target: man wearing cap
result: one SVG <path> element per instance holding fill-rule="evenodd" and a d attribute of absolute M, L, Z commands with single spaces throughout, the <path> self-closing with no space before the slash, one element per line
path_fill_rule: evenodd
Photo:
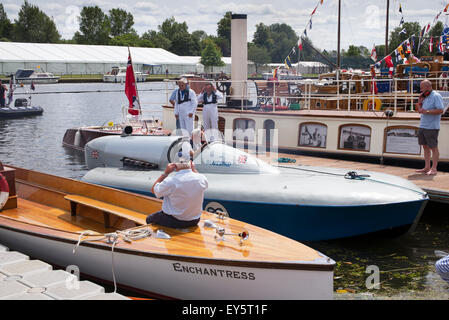
<path fill-rule="evenodd" d="M 204 129 L 207 135 L 207 140 L 210 142 L 214 140 L 214 135 L 218 130 L 218 110 L 217 106 L 218 100 L 222 99 L 223 95 L 213 87 L 212 83 L 207 83 L 202 93 L 198 95 L 198 102 L 203 104 L 203 113 L 202 111 Z"/>
<path fill-rule="evenodd" d="M 196 94 L 193 90 L 189 88 L 186 78 L 183 78 L 178 81 L 178 88 L 174 90 L 169 100 L 174 107 L 174 111 L 175 117 L 177 121 L 177 129 L 181 129 L 185 130 L 187 135 L 190 137 L 193 129 L 194 120 L 194 116 L 196 109 L 198 103 Z"/>
<path fill-rule="evenodd" d="M 190 144 L 186 142 L 183 146 L 182 156 L 178 163 L 172 163 L 168 164 L 163 174 L 157 179 L 152 188 L 152 193 L 159 198 L 163 197 L 162 211 L 157 212 L 148 216 L 146 220 L 148 224 L 152 223 L 172 228 L 184 228 L 196 226 L 200 220 L 205 191 L 208 187 L 208 182 L 206 177 L 196 171 L 194 164 L 190 160 Z M 169 176 L 172 172 L 176 172 L 173 175 Z"/>
<path fill-rule="evenodd" d="M 429 175 L 437 175 L 437 167 L 439 158 L 438 141 L 438 135 L 439 133 L 441 116 L 444 111 L 444 106 L 442 96 L 438 93 L 432 90 L 432 83 L 428 80 L 423 80 L 420 84 L 421 95 L 418 99 L 417 110 L 421 115 L 420 123 L 418 133 L 418 143 L 423 146 L 424 154 L 425 166 L 423 169 L 417 170 L 417 172 Z M 430 165 L 432 157 L 432 166 Z"/>

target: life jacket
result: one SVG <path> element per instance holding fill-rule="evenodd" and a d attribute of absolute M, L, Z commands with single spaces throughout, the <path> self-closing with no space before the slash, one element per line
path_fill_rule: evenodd
<path fill-rule="evenodd" d="M 207 92 L 204 93 L 203 98 L 203 105 L 212 104 L 216 104 L 217 102 L 217 97 L 214 91 L 212 91 L 212 101 L 210 102 L 208 101 L 207 96 Z"/>
<path fill-rule="evenodd" d="M 183 98 L 183 100 L 181 100 L 181 90 L 178 89 L 177 96 L 178 94 L 178 104 L 181 104 L 185 102 L 191 101 L 191 99 L 189 97 L 189 90 L 187 89 L 185 94 Z"/>

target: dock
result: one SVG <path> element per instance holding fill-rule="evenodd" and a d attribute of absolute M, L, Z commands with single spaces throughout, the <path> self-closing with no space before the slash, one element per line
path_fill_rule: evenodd
<path fill-rule="evenodd" d="M 271 159 L 270 163 L 274 165 L 290 165 L 321 166 L 337 168 L 346 168 L 350 171 L 368 171 L 379 172 L 399 176 L 412 182 L 428 193 L 431 201 L 434 201 L 449 204 L 449 172 L 438 171 L 437 175 L 431 176 L 423 174 L 417 173 L 415 168 L 410 168 L 369 163 L 336 159 L 305 155 L 278 153 L 279 158 L 287 158 L 296 160 L 296 162 L 288 163 L 280 163 Z M 260 156 L 261 159 L 267 160 L 267 156 Z"/>
<path fill-rule="evenodd" d="M 19 252 L 11 251 L 6 247 L 0 244 L 0 300 L 129 300 L 129 298 L 116 293 L 106 293 L 103 287 L 88 281 L 78 281 L 77 275 L 61 270 L 53 270 L 52 266 L 39 260 L 32 260 L 27 256 Z"/>

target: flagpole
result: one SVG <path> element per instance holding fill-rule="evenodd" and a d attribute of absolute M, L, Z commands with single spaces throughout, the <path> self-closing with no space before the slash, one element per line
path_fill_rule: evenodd
<path fill-rule="evenodd" d="M 340 57 L 340 33 L 341 15 L 341 0 L 339 0 L 338 3 L 338 32 L 337 51 L 337 80 L 339 80 L 339 76 L 341 64 Z"/>
<path fill-rule="evenodd" d="M 389 22 L 389 0 L 387 0 L 386 17 L 386 24 L 385 41 L 385 49 L 384 53 L 386 54 L 388 51 L 388 40 Z"/>

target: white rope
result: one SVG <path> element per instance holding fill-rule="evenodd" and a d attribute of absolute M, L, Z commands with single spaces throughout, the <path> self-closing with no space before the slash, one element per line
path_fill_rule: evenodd
<path fill-rule="evenodd" d="M 117 243 L 119 243 L 119 239 L 122 238 L 125 242 L 130 243 L 134 241 L 146 238 L 151 236 L 151 230 L 146 226 L 135 229 L 128 229 L 122 231 L 118 230 L 112 233 L 102 234 L 102 238 L 92 240 L 88 240 L 88 236 L 92 236 L 89 231 L 85 231 L 80 234 L 77 244 L 73 247 L 73 254 L 75 254 L 76 250 L 81 243 L 85 241 L 99 241 L 106 240 L 107 243 L 111 244 L 111 252 L 112 274 L 114 286 L 114 290 L 113 293 L 116 293 L 117 289 L 117 285 L 116 281 L 114 263 L 114 248 Z M 82 239 L 86 234 L 87 236 L 85 239 Z"/>

